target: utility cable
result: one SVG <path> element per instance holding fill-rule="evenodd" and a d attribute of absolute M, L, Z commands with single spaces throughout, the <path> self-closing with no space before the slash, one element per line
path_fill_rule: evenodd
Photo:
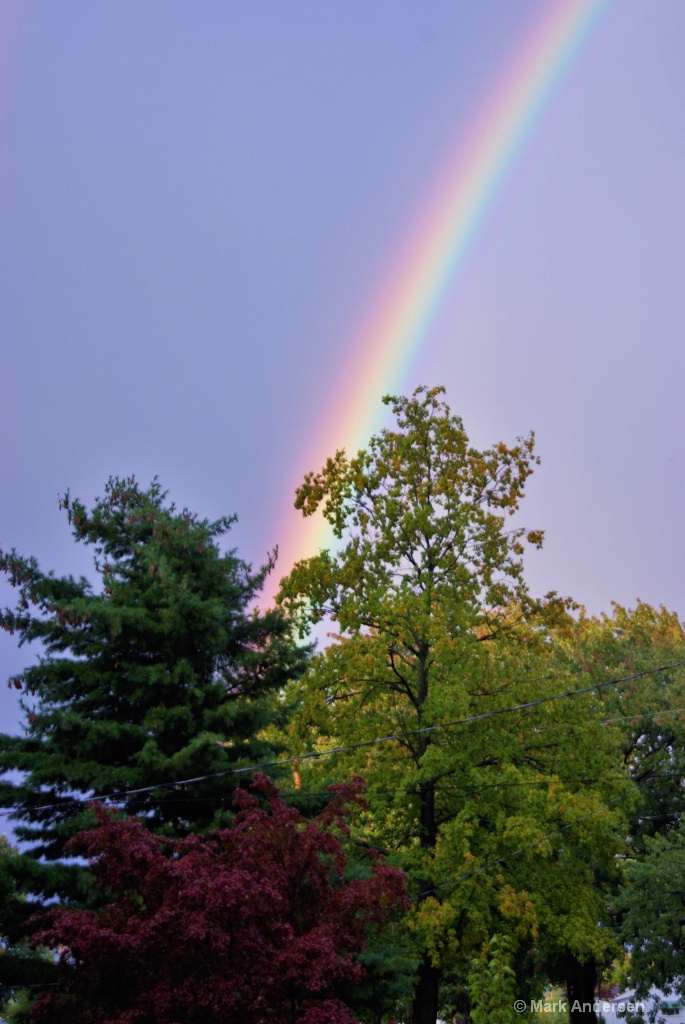
<path fill-rule="evenodd" d="M 446 722 L 340 746 L 322 751 L 314 751 L 253 765 L 229 769 L 190 778 L 170 781 L 103 794 L 102 800 L 114 801 L 164 788 L 185 786 L 217 778 L 250 773 L 309 760 L 315 760 L 325 757 L 391 742 L 400 742 L 408 737 L 424 735 L 514 712 L 525 711 L 556 700 L 571 698 L 610 686 L 615 686 L 641 678 L 685 666 L 685 659 L 671 664 L 643 670 L 624 677 L 596 683 L 574 690 L 562 692 L 512 706 L 487 711 Z M 81 804 L 91 801 L 97 797 L 77 797 L 30 808 L 31 812 L 55 809 L 72 803 Z M 13 808 L 0 814 L 13 813 Z"/>

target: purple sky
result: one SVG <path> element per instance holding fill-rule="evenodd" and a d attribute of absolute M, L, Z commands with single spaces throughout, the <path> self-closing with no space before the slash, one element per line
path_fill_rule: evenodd
<path fill-rule="evenodd" d="M 35 554 L 47 570 L 84 572 L 89 564 L 72 545 L 56 500 L 66 488 L 90 502 L 110 475 L 135 473 L 144 484 L 156 473 L 178 503 L 211 517 L 238 512 L 233 542 L 244 557 L 255 562 L 287 532 L 294 489 L 307 465 L 307 453 L 350 343 L 393 257 L 470 117 L 546 0 L 251 0 L 247 2 L 143 0 L 4 0 L 0 8 L 0 275 L 2 483 L 0 546 Z M 683 590 L 685 251 L 685 4 L 680 0 L 614 0 L 578 56 L 501 192 L 435 331 L 407 377 L 405 392 L 422 383 L 447 385 L 447 398 L 479 446 L 536 429 L 543 463 L 529 487 L 524 522 L 547 530 L 546 548 L 529 559 L 531 588 L 570 594 L 596 612 L 641 598 L 685 613 Z M 5 678 L 28 658 L 2 635 L 0 669 Z M 2 726 L 15 727 L 17 699 L 0 683 Z"/>

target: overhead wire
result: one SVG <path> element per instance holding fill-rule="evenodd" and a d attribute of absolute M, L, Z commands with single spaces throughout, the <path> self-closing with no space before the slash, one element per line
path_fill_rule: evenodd
<path fill-rule="evenodd" d="M 340 746 L 321 751 L 310 751 L 280 759 L 220 771 L 184 779 L 164 781 L 145 786 L 116 791 L 101 796 L 69 797 L 47 804 L 23 808 L 32 812 L 51 810 L 74 804 L 83 804 L 99 799 L 111 802 L 170 787 L 177 788 L 218 778 L 255 772 L 321 758 L 379 745 L 393 741 L 398 742 L 409 737 L 429 734 L 511 713 L 528 710 L 554 701 L 578 696 L 611 686 L 615 686 L 641 678 L 685 666 L 685 660 L 666 665 L 642 670 L 620 678 L 602 681 L 575 690 L 565 691 L 508 707 L 496 709 L 417 729 L 404 731 Z M 0 811 L 1 816 L 15 813 L 15 807 Z M 630 715 L 625 718 L 642 717 Z"/>
<path fill-rule="evenodd" d="M 460 787 L 458 793 L 469 796 L 490 790 L 545 785 L 588 785 L 605 782 L 632 781 L 630 775 L 622 773 L 614 773 L 600 776 L 561 777 L 557 775 L 516 781 L 497 781 L 474 787 Z M 185 795 L 176 797 L 161 797 L 156 800 L 155 804 L 164 804 L 215 803 L 219 800 L 233 799 L 233 793 L 229 792 L 223 797 L 212 796 L 194 797 Z M 412 791 L 404 787 L 393 789 L 377 788 L 373 786 L 367 786 L 364 793 L 376 796 L 392 796 L 403 794 L 410 797 L 419 795 L 417 791 Z M 281 799 L 319 796 L 323 797 L 329 795 L 327 790 L 309 790 L 298 788 L 280 791 Z M 683 773 L 670 771 L 652 773 L 644 781 L 649 782 L 654 779 L 681 778 Z M 89 798 L 89 802 L 101 802 L 96 798 Z M 0 810 L 0 814 L 9 812 Z"/>

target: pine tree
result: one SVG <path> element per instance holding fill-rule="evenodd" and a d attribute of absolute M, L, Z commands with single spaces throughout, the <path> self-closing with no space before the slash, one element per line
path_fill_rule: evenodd
<path fill-rule="evenodd" d="M 227 823 L 234 790 L 245 777 L 229 773 L 240 766 L 268 761 L 278 752 L 264 737 L 267 727 L 281 723 L 286 711 L 281 689 L 302 671 L 307 652 L 294 644 L 287 618 L 279 611 L 251 611 L 273 559 L 256 574 L 232 551 L 222 554 L 219 541 L 234 521 L 228 517 L 211 522 L 169 503 L 157 480 L 145 491 L 133 479 L 111 479 L 91 511 L 67 494 L 61 501 L 76 541 L 92 547 L 99 583 L 42 572 L 35 558 L 0 552 L 0 567 L 19 596 L 15 609 L 2 612 L 0 625 L 24 643 L 40 644 L 41 658 L 9 683 L 20 691 L 24 717 L 23 736 L 0 736 L 0 771 L 13 774 L 0 785 L 0 804 L 12 809 L 16 835 L 24 847 L 22 886 L 34 896 L 83 898 L 82 868 L 60 862 L 66 841 L 93 820 L 87 804 L 93 796 L 140 818 L 149 829 L 170 835 L 204 831 Z"/>

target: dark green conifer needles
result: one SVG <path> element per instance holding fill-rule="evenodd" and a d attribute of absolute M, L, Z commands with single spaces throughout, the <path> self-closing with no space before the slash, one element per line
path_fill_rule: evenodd
<path fill-rule="evenodd" d="M 4 610 L 0 624 L 24 642 L 40 642 L 41 659 L 9 683 L 19 689 L 25 718 L 24 736 L 0 736 L 0 770 L 13 775 L 0 785 L 0 804 L 13 809 L 16 835 L 29 854 L 24 857 L 26 890 L 38 896 L 78 896 L 80 872 L 58 863 L 66 840 L 89 822 L 88 797 L 110 798 L 115 805 L 142 818 L 148 828 L 170 834 L 206 830 L 225 821 L 239 776 L 223 775 L 187 786 L 179 782 L 272 758 L 275 750 L 264 737 L 265 728 L 283 719 L 282 687 L 302 670 L 306 652 L 294 645 L 286 618 L 280 611 L 250 611 L 272 562 L 255 574 L 233 552 L 221 553 L 219 541 L 233 523 L 229 517 L 210 522 L 169 504 L 157 481 L 145 491 L 132 479 L 111 479 L 91 512 L 68 495 L 62 499 L 76 541 L 92 546 L 99 583 L 41 572 L 35 559 L 0 552 L 0 566 L 19 596 L 15 610 Z"/>

